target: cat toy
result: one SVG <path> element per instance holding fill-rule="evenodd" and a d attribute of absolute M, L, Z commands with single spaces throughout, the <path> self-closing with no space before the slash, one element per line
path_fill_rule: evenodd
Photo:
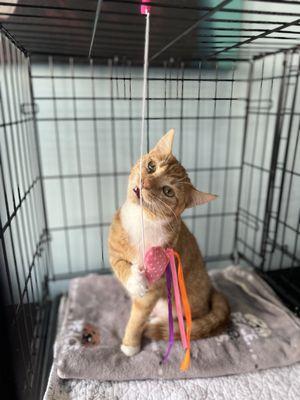
<path fill-rule="evenodd" d="M 179 254 L 171 248 L 165 249 L 161 247 L 152 247 L 145 253 L 144 264 L 146 277 L 150 285 L 160 279 L 165 272 L 166 276 L 166 282 L 168 297 L 168 310 L 169 332 L 169 342 L 167 350 L 163 358 L 163 362 L 166 362 L 170 353 L 172 347 L 174 343 L 174 326 L 172 310 L 172 283 L 174 293 L 175 303 L 182 345 L 186 351 L 185 356 L 181 364 L 181 370 L 184 371 L 189 368 L 190 360 L 190 339 L 192 319 L 191 318 L 191 312 L 185 285 L 182 266 Z M 183 309 L 186 321 L 186 328 L 184 325 L 184 321 L 182 309 Z M 177 272 L 175 258 L 177 259 L 178 266 L 178 270 Z"/>
<path fill-rule="evenodd" d="M 145 128 L 145 112 L 147 88 L 148 63 L 149 47 L 150 19 L 150 6 L 145 4 L 148 0 L 142 0 L 140 11 L 146 18 L 144 57 L 143 80 L 142 106 L 141 127 L 140 159 L 139 172 L 140 203 L 141 209 L 141 225 L 142 251 L 146 277 L 150 285 L 162 277 L 165 272 L 166 276 L 166 282 L 168 297 L 169 340 L 168 347 L 162 360 L 166 363 L 174 342 L 174 326 L 172 310 L 172 284 L 174 294 L 176 310 L 178 321 L 182 346 L 186 352 L 180 368 L 183 372 L 188 369 L 190 362 L 190 339 L 192 319 L 191 318 L 191 312 L 185 286 L 182 266 L 179 254 L 171 248 L 152 247 L 145 253 L 144 223 L 143 214 L 142 177 L 142 160 L 144 144 Z M 186 323 L 186 327 L 184 323 L 182 308 L 184 312 Z M 178 266 L 177 271 L 175 259 L 176 258 Z"/>

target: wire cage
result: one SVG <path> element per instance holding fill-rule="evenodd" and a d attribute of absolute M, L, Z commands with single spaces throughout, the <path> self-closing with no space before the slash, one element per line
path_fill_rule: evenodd
<path fill-rule="evenodd" d="M 130 165 L 137 160 L 140 137 L 143 53 L 145 21 L 140 12 L 140 1 L 130 0 L 77 1 L 59 0 L 48 2 L 24 0 L 1 3 L 0 80 L 0 171 L 1 290 L 0 314 L 6 321 L 2 334 L 8 343 L 4 372 L 10 385 L 11 398 L 35 399 L 42 398 L 50 362 L 57 308 L 56 295 L 62 291 L 70 278 L 90 272 L 109 273 L 106 238 L 113 213 L 124 201 Z M 300 296 L 300 206 L 300 150 L 299 139 L 300 121 L 299 78 L 300 65 L 299 38 L 300 4 L 296 1 L 280 1 L 272 0 L 179 1 L 162 0 L 145 4 L 151 5 L 150 30 L 150 58 L 146 104 L 147 149 L 151 147 L 164 132 L 173 127 L 176 132 L 174 152 L 186 168 L 194 184 L 201 189 L 219 194 L 218 200 L 204 207 L 186 212 L 183 218 L 198 240 L 208 266 L 220 267 L 231 262 L 252 265 L 273 287 L 293 311 L 299 312 Z"/>

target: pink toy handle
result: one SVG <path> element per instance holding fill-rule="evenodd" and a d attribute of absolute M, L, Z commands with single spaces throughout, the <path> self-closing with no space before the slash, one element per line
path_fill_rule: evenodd
<path fill-rule="evenodd" d="M 176 266 L 175 261 L 174 254 L 172 249 L 166 249 L 166 252 L 169 258 L 170 262 L 171 269 L 173 281 L 174 294 L 175 300 L 176 309 L 178 320 L 181 339 L 182 344 L 185 350 L 188 347 L 185 329 L 184 324 L 180 295 L 178 283 Z"/>
<path fill-rule="evenodd" d="M 142 15 L 145 15 L 150 14 L 151 6 L 149 5 L 143 5 L 143 3 L 149 3 L 149 0 L 142 0 L 142 4 L 140 8 L 140 11 Z"/>

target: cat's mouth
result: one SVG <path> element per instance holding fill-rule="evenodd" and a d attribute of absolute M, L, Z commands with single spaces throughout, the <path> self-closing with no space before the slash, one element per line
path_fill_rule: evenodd
<path fill-rule="evenodd" d="M 139 200 L 140 198 L 140 190 L 138 186 L 135 186 L 133 189 L 133 191 L 137 197 Z"/>
<path fill-rule="evenodd" d="M 137 199 L 136 201 L 140 204 L 140 199 L 142 195 L 140 188 L 137 186 L 136 186 L 132 189 Z M 150 205 L 149 204 L 149 203 L 146 198 L 145 200 L 144 194 L 143 197 L 143 207 L 148 209 Z"/>

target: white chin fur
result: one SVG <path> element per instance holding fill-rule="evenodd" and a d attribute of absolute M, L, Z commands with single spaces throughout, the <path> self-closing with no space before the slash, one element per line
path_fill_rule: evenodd
<path fill-rule="evenodd" d="M 140 346 L 132 347 L 134 346 L 129 346 L 122 344 L 121 346 L 121 350 L 126 356 L 130 357 L 135 355 L 140 352 Z"/>

